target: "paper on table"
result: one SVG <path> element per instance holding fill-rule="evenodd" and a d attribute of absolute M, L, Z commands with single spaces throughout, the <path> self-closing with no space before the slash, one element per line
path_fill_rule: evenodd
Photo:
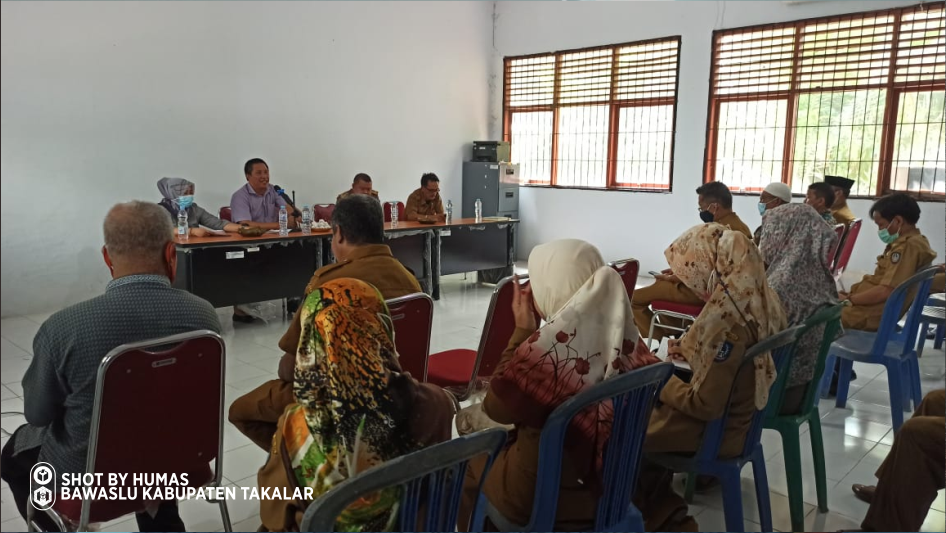
<path fill-rule="evenodd" d="M 214 229 L 204 226 L 201 225 L 200 228 L 213 235 L 220 236 L 226 236 L 228 233 L 222 230 L 218 230 Z"/>

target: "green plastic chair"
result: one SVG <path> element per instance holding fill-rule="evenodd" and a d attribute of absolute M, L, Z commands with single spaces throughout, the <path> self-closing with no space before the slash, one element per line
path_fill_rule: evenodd
<path fill-rule="evenodd" d="M 816 364 L 814 376 L 808 385 L 802 404 L 801 413 L 792 415 L 780 415 L 788 377 L 791 369 L 778 377 L 768 403 L 764 428 L 775 430 L 781 434 L 788 489 L 788 494 L 792 531 L 799 532 L 804 531 L 804 510 L 800 440 L 800 427 L 808 422 L 814 462 L 818 507 L 822 513 L 828 512 L 825 461 L 823 439 L 818 406 L 820 385 L 825 368 L 825 361 L 831 346 L 841 328 L 841 305 L 835 305 L 821 310 L 809 317 L 799 335 L 799 339 L 813 328 L 825 323 L 825 329 Z"/>

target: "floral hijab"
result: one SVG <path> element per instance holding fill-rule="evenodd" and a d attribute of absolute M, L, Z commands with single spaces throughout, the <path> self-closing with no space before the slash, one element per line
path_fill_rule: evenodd
<path fill-rule="evenodd" d="M 524 415 L 525 425 L 541 429 L 547 418 L 560 404 L 593 385 L 618 374 L 648 364 L 659 362 L 643 344 L 634 321 L 630 303 L 620 276 L 610 267 L 604 266 L 597 249 L 584 241 L 562 240 L 535 247 L 529 261 L 529 270 L 535 301 L 546 318 L 545 324 L 516 350 L 504 372 L 490 381 L 491 393 Z M 565 444 L 577 453 L 586 452 L 596 468 L 600 468 L 604 444 L 607 440 L 613 409 L 608 401 L 588 408 L 572 419 Z M 585 276 L 584 282 L 574 283 L 576 277 Z"/>
<path fill-rule="evenodd" d="M 838 294 L 828 261 L 828 256 L 837 243 L 837 235 L 832 226 L 826 225 L 812 206 L 804 204 L 789 204 L 766 212 L 763 216 L 763 231 L 760 246 L 761 255 L 767 265 L 767 277 L 769 285 L 779 296 L 790 324 L 795 325 L 801 324 L 823 307 L 838 304 Z M 794 386 L 804 384 L 813 378 L 825 326 L 820 326 L 807 333 L 799 341 L 791 368 L 788 386 Z"/>
<path fill-rule="evenodd" d="M 392 372 L 386 361 L 396 357 L 387 306 L 376 288 L 361 281 L 345 278 L 328 282 L 308 294 L 301 310 L 302 332 L 296 358 L 294 392 L 297 404 L 287 410 L 282 434 L 296 482 L 302 487 L 312 487 L 316 498 L 357 473 L 419 448 L 413 440 L 401 415 L 403 410 L 396 391 L 390 387 Z M 372 531 L 391 530 L 400 493 L 394 487 L 356 501 L 338 518 L 338 527 L 346 531 L 363 530 Z"/>
<path fill-rule="evenodd" d="M 710 223 L 693 227 L 675 240 L 665 252 L 665 256 L 675 275 L 698 296 L 706 301 L 704 308 L 691 327 L 681 340 L 681 346 L 693 371 L 690 383 L 694 390 L 698 390 L 704 380 L 721 344 L 734 323 L 742 325 L 754 336 L 753 344 L 785 329 L 787 321 L 777 294 L 769 287 L 762 258 L 756 246 L 744 235 L 719 224 Z M 775 380 L 776 372 L 773 360 L 769 354 L 755 359 L 755 404 L 760 410 L 767 404 L 769 388 Z"/>

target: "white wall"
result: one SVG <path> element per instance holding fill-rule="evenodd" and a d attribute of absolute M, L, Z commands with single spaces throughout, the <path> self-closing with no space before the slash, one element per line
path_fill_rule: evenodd
<path fill-rule="evenodd" d="M 566 190 L 527 187 L 521 192 L 521 257 L 526 258 L 533 245 L 562 237 L 583 238 L 597 245 L 606 259 L 635 257 L 641 260 L 642 271 L 665 269 L 664 249 L 685 229 L 699 223 L 695 191 L 702 181 L 712 30 L 764 23 L 786 21 L 836 14 L 911 5 L 917 2 L 875 1 L 832 1 L 789 5 L 781 1 L 747 1 L 725 2 L 691 1 L 657 2 L 497 2 L 493 66 L 494 90 L 491 96 L 490 131 L 495 139 L 502 134 L 502 57 L 682 35 L 682 41 L 672 194 Z M 946 214 L 943 203 L 922 203 L 921 228 L 941 260 L 944 256 Z M 883 245 L 875 235 L 876 226 L 868 222 L 859 239 L 848 269 L 873 270 L 875 257 L 883 251 Z M 760 223 L 755 198 L 737 197 L 734 209 L 752 229 Z M 850 201 L 854 214 L 866 220 L 870 201 Z"/>
<path fill-rule="evenodd" d="M 426 170 L 440 174 L 445 196 L 459 197 L 464 145 L 487 134 L 493 4 L 484 2 L 2 2 L 2 315 L 49 311 L 100 293 L 109 277 L 99 255 L 102 217 L 112 204 L 133 199 L 159 199 L 155 181 L 164 176 L 184 176 L 197 183 L 197 202 L 210 209 L 228 204 L 231 193 L 245 182 L 241 165 L 252 156 L 268 160 L 273 182 L 296 191 L 299 202 L 333 201 L 336 194 L 347 189 L 355 172 L 369 172 L 384 199 L 405 199 Z"/>

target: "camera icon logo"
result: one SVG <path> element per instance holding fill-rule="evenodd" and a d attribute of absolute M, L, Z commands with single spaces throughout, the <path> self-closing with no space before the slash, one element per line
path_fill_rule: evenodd
<path fill-rule="evenodd" d="M 56 498 L 56 494 L 55 490 L 56 486 L 55 479 L 56 481 L 55 469 L 47 463 L 38 463 L 31 469 L 30 478 L 30 503 L 36 510 L 45 511 L 51 508 L 55 502 Z"/>

